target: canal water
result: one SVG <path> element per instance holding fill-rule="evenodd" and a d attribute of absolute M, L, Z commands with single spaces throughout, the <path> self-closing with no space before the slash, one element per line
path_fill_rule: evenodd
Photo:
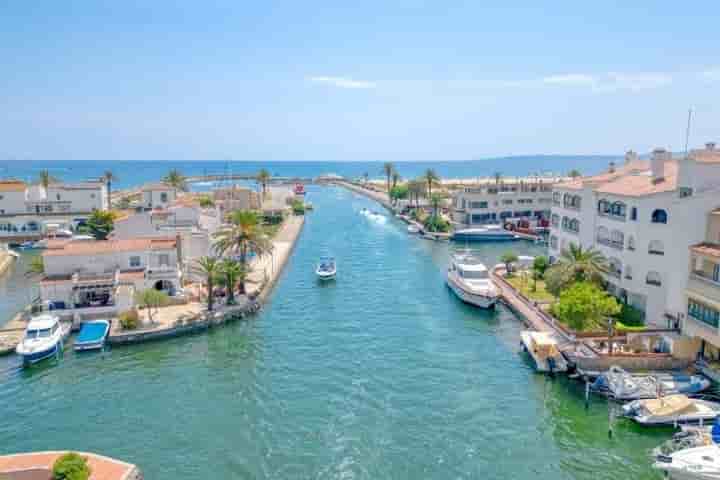
<path fill-rule="evenodd" d="M 84 355 L 67 352 L 61 361 L 21 370 L 15 357 L 0 358 L 0 450 L 4 453 L 29 450 L 76 449 L 98 452 L 139 464 L 148 479 L 236 478 L 241 479 L 509 479 L 660 479 L 650 468 L 649 450 L 669 436 L 669 430 L 643 430 L 623 420 L 614 420 L 612 439 L 608 435 L 610 419 L 607 401 L 594 399 L 585 410 L 581 385 L 563 378 L 552 380 L 534 373 L 518 350 L 521 322 L 503 306 L 486 313 L 460 303 L 442 283 L 451 246 L 408 236 L 404 225 L 391 217 L 380 223 L 359 214 L 362 208 L 381 210 L 377 204 L 339 188 L 309 187 L 309 198 L 317 209 L 308 215 L 300 240 L 270 300 L 261 313 L 251 319 L 199 335 Z M 326 253 L 337 257 L 338 280 L 321 286 L 314 277 L 314 261 Z M 473 248 L 492 266 L 510 245 L 484 244 Z M 526 242 L 511 244 L 520 253 L 539 254 L 543 249 Z"/>

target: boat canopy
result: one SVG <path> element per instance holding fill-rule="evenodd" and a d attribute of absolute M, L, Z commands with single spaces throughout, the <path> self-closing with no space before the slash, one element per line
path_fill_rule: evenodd
<path fill-rule="evenodd" d="M 43 314 L 32 318 L 28 324 L 26 330 L 40 330 L 49 329 L 53 327 L 58 321 L 58 317 L 53 315 Z"/>
<path fill-rule="evenodd" d="M 679 414 L 693 405 L 693 403 L 691 399 L 684 395 L 676 394 L 678 395 L 671 395 L 655 399 L 645 400 L 642 404 L 649 413 L 655 416 L 671 416 Z"/>

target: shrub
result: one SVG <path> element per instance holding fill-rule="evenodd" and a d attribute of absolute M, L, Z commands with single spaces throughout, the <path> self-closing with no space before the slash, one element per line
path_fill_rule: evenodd
<path fill-rule="evenodd" d="M 53 466 L 53 480 L 85 480 L 89 479 L 91 473 L 91 469 L 87 463 L 87 459 L 76 453 L 69 452 L 63 455 L 56 460 Z"/>
<path fill-rule="evenodd" d="M 626 304 L 621 304 L 621 310 L 618 314 L 614 316 L 617 320 L 618 325 L 622 324 L 626 327 L 640 327 L 644 326 L 643 312 L 631 306 Z"/>
<path fill-rule="evenodd" d="M 292 204 L 292 209 L 294 214 L 297 215 L 304 215 L 305 211 L 305 206 L 303 202 L 299 200 L 293 200 Z"/>
<path fill-rule="evenodd" d="M 129 310 L 124 312 L 120 313 L 119 317 L 119 321 L 121 326 L 124 330 L 132 330 L 137 328 L 139 323 L 139 316 L 136 310 Z"/>
<path fill-rule="evenodd" d="M 442 217 L 438 216 L 432 215 L 425 220 L 424 225 L 426 231 L 433 232 L 448 232 L 450 229 L 450 223 Z"/>
<path fill-rule="evenodd" d="M 617 315 L 621 309 L 615 298 L 608 294 L 591 282 L 578 282 L 561 293 L 559 302 L 552 310 L 563 323 L 578 331 L 589 330 L 599 327 L 607 326 L 606 317 Z"/>

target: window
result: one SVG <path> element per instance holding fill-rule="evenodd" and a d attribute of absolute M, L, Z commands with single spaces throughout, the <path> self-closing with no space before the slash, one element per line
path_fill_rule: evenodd
<path fill-rule="evenodd" d="M 720 312 L 704 304 L 693 299 L 688 299 L 688 316 L 716 328 L 718 327 L 720 319 Z"/>
<path fill-rule="evenodd" d="M 3 200 L 4 198 L 4 196 L 2 195 L 0 195 L 0 200 Z"/>
<path fill-rule="evenodd" d="M 608 267 L 609 265 L 608 274 L 609 274 L 615 277 L 620 278 L 622 273 L 622 264 L 620 260 L 614 257 L 609 258 Z"/>
<path fill-rule="evenodd" d="M 656 240 L 654 240 L 649 243 L 648 249 L 648 253 L 654 255 L 664 255 L 664 246 L 662 241 Z"/>
<path fill-rule="evenodd" d="M 170 264 L 169 259 L 169 255 L 167 254 L 160 254 L 159 256 L 158 254 L 159 265 L 162 266 L 169 266 Z"/>
<path fill-rule="evenodd" d="M 511 218 L 513 216 L 513 212 L 511 211 L 504 211 L 499 214 L 501 219 Z"/>
<path fill-rule="evenodd" d="M 555 214 L 552 214 L 551 219 L 551 223 L 553 227 L 558 227 L 559 225 L 559 215 Z"/>
<path fill-rule="evenodd" d="M 554 236 L 554 235 L 550 237 L 550 247 L 553 249 L 557 249 L 558 245 L 558 240 L 557 236 Z"/>
<path fill-rule="evenodd" d="M 58 194 L 56 194 L 56 198 L 58 201 L 61 200 L 61 196 L 58 192 Z"/>
<path fill-rule="evenodd" d="M 613 230 L 611 233 L 610 242 L 611 240 L 611 246 L 621 249 L 624 248 L 624 233 L 618 230 Z"/>
<path fill-rule="evenodd" d="M 477 202 L 470 202 L 470 208 L 473 209 L 483 209 L 488 208 L 488 202 L 486 201 L 481 201 Z"/>
<path fill-rule="evenodd" d="M 612 216 L 624 219 L 626 216 L 626 206 L 624 203 L 620 202 L 614 202 L 611 206 L 611 214 Z"/>
<path fill-rule="evenodd" d="M 610 202 L 604 199 L 603 199 L 598 202 L 598 213 L 602 215 L 607 215 L 611 212 L 611 207 Z"/>
<path fill-rule="evenodd" d="M 560 205 L 560 202 L 561 196 L 560 192 L 553 192 L 552 198 L 552 202 L 556 205 Z"/>
<path fill-rule="evenodd" d="M 628 250 L 633 251 L 635 250 L 635 241 L 633 236 L 631 234 L 628 238 L 628 244 L 627 246 Z"/>
<path fill-rule="evenodd" d="M 511 199 L 503 199 L 502 202 L 503 205 L 511 205 L 513 204 L 513 200 Z"/>
<path fill-rule="evenodd" d="M 160 195 L 160 199 L 162 203 L 166 203 L 168 200 L 168 196 L 166 192 L 162 192 Z"/>
<path fill-rule="evenodd" d="M 667 212 L 665 210 L 661 209 L 657 209 L 652 212 L 651 218 L 651 222 L 654 223 L 658 223 L 667 224 L 668 218 Z"/>
<path fill-rule="evenodd" d="M 130 267 L 140 267 L 141 265 L 141 257 L 139 256 L 131 256 L 129 261 Z"/>
<path fill-rule="evenodd" d="M 630 280 L 633 278 L 632 275 L 632 270 L 631 266 L 627 265 L 625 267 L 625 279 Z"/>
<path fill-rule="evenodd" d="M 630 216 L 630 220 L 635 221 L 637 220 L 637 208 L 632 206 Z"/>
<path fill-rule="evenodd" d="M 605 227 L 603 226 L 599 226 L 597 232 L 597 242 L 601 244 L 605 244 L 605 245 L 609 244 L 610 238 L 609 230 Z"/>
<path fill-rule="evenodd" d="M 649 271 L 646 277 L 646 284 L 651 285 L 657 286 L 661 286 L 662 284 L 661 277 L 659 273 L 655 271 Z"/>
<path fill-rule="evenodd" d="M 679 190 L 679 196 L 680 198 L 684 198 L 692 196 L 693 192 L 693 189 L 688 187 L 681 187 L 677 190 Z"/>
<path fill-rule="evenodd" d="M 95 193 L 91 193 L 90 196 L 91 199 L 94 199 L 95 197 Z"/>

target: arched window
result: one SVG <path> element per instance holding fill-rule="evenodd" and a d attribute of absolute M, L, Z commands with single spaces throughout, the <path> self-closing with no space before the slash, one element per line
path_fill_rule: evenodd
<path fill-rule="evenodd" d="M 580 223 L 579 220 L 575 219 L 571 219 L 569 223 L 569 230 L 576 233 L 579 232 L 580 227 Z"/>
<path fill-rule="evenodd" d="M 622 264 L 620 260 L 614 257 L 610 257 L 608 263 L 609 268 L 608 273 L 613 276 L 620 278 L 622 271 Z"/>
<path fill-rule="evenodd" d="M 618 230 L 613 230 L 611 233 L 611 238 L 610 238 L 612 246 L 616 248 L 623 248 L 624 246 L 624 235 L 622 231 Z"/>
<path fill-rule="evenodd" d="M 648 252 L 649 254 L 658 255 L 664 255 L 664 246 L 662 241 L 658 240 L 652 240 L 649 244 L 648 248 Z"/>
<path fill-rule="evenodd" d="M 609 243 L 609 231 L 606 227 L 602 226 L 599 226 L 597 232 L 597 239 L 598 243 L 605 244 Z"/>
<path fill-rule="evenodd" d="M 651 221 L 653 223 L 658 223 L 667 224 L 668 218 L 667 212 L 665 210 L 661 209 L 657 209 L 652 212 Z"/>
<path fill-rule="evenodd" d="M 627 246 L 628 250 L 634 251 L 635 249 L 635 241 L 633 236 L 631 234 L 628 238 Z"/>
<path fill-rule="evenodd" d="M 613 216 L 625 218 L 626 214 L 626 205 L 619 201 L 617 201 L 611 204 L 611 213 Z"/>
<path fill-rule="evenodd" d="M 39 230 L 39 226 L 37 222 L 31 221 L 30 220 L 27 224 L 27 229 L 30 231 L 37 231 Z"/>
<path fill-rule="evenodd" d="M 632 278 L 632 270 L 631 266 L 627 265 L 626 264 L 624 271 L 625 269 L 625 279 L 631 280 Z"/>
<path fill-rule="evenodd" d="M 661 286 L 662 284 L 661 277 L 659 273 L 655 271 L 649 271 L 646 277 L 646 282 L 648 285 Z"/>

